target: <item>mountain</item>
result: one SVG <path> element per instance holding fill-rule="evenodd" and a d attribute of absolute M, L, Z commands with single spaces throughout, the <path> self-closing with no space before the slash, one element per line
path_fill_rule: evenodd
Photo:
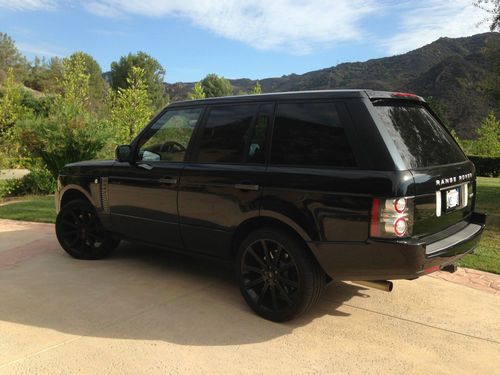
<path fill-rule="evenodd" d="M 475 130 L 490 110 L 498 107 L 498 103 L 485 92 L 482 84 L 491 73 L 493 68 L 488 63 L 485 51 L 486 46 L 500 46 L 500 33 L 485 33 L 463 38 L 441 38 L 425 46 L 401 55 L 369 60 L 365 62 L 343 63 L 332 67 L 300 74 L 292 74 L 279 77 L 259 80 L 263 92 L 272 92 L 323 89 L 367 88 L 377 90 L 414 92 L 424 97 L 432 96 L 444 109 L 447 122 L 463 138 L 475 138 Z M 172 100 L 184 100 L 195 84 L 179 82 L 171 84 L 166 83 L 166 90 Z M 244 79 L 229 79 L 234 88 L 234 92 L 248 91 L 257 81 L 243 78 Z"/>

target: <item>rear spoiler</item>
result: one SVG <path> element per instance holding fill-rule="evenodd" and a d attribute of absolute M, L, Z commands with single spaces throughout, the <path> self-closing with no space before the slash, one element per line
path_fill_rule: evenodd
<path fill-rule="evenodd" d="M 425 99 L 415 94 L 410 93 L 398 92 L 379 91 L 365 90 L 366 93 L 370 100 L 386 99 L 408 100 L 421 102 L 425 103 Z"/>

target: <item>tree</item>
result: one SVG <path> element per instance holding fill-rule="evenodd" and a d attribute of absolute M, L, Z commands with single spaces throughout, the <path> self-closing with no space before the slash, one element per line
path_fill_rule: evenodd
<path fill-rule="evenodd" d="M 36 57 L 31 65 L 28 76 L 25 80 L 24 84 L 28 87 L 38 91 L 43 91 L 43 87 L 42 80 L 43 82 L 43 77 L 47 69 L 47 64 L 43 58 Z"/>
<path fill-rule="evenodd" d="M 90 79 L 90 75 L 86 72 L 87 70 L 85 59 L 81 54 L 75 54 L 63 60 L 63 74 L 61 84 L 63 94 L 60 98 L 67 104 L 75 106 L 75 108 L 88 109 L 89 103 Z"/>
<path fill-rule="evenodd" d="M 157 60 L 142 51 L 135 54 L 129 54 L 126 56 L 122 56 L 118 62 L 113 62 L 111 65 L 111 86 L 116 92 L 119 88 L 124 89 L 129 88 L 128 77 L 129 79 L 133 67 L 140 67 L 144 72 L 144 77 L 143 79 L 146 85 L 149 99 L 152 105 L 156 109 L 158 109 L 165 105 L 168 100 L 165 94 L 164 80 L 165 70 Z"/>
<path fill-rule="evenodd" d="M 0 105 L 0 138 L 4 138 L 10 131 L 16 122 L 27 109 L 22 105 L 23 93 L 23 89 L 21 85 L 15 82 L 14 77 L 14 69 L 11 67 L 7 69 L 4 82 L 1 88 Z"/>
<path fill-rule="evenodd" d="M 215 74 L 208 74 L 201 82 L 201 86 L 203 87 L 203 91 L 207 97 L 219 97 L 232 95 L 233 91 L 232 85 L 226 78 L 220 77 Z"/>
<path fill-rule="evenodd" d="M 79 161 L 94 159 L 110 138 L 110 130 L 104 122 L 100 122 L 89 111 L 83 111 L 72 102 L 61 102 L 56 111 L 51 112 L 48 117 L 39 117 L 27 116 L 21 119 L 16 125 L 18 137 L 26 153 L 32 157 L 38 157 L 42 159 L 46 167 L 55 179 L 66 164 Z"/>
<path fill-rule="evenodd" d="M 500 0 L 478 0 L 473 4 L 491 15 L 489 20 L 490 24 L 490 30 L 493 31 L 497 30 L 500 31 Z"/>
<path fill-rule="evenodd" d="M 153 113 L 151 106 L 146 83 L 144 79 L 146 74 L 143 68 L 137 67 L 133 67 L 130 71 L 129 77 L 127 77 L 127 88 L 119 88 L 114 98 L 111 113 L 111 122 L 114 128 L 118 130 L 118 139 L 120 143 L 128 143 L 147 123 L 150 119 Z"/>
<path fill-rule="evenodd" d="M 57 57 L 53 57 L 48 61 L 43 60 L 45 59 L 36 58 L 30 67 L 29 73 L 24 83 L 28 87 L 43 93 L 60 94 L 62 93 L 60 85 L 63 73 L 63 60 Z"/>
<path fill-rule="evenodd" d="M 108 87 L 102 75 L 102 71 L 99 65 L 93 57 L 83 52 L 75 52 L 67 59 L 73 60 L 77 59 L 83 61 L 84 67 L 84 71 L 89 77 L 88 81 L 89 91 L 88 96 L 89 94 L 90 109 L 97 113 L 102 106 L 107 94 Z"/>
<path fill-rule="evenodd" d="M 93 159 L 110 139 L 110 130 L 106 123 L 97 119 L 96 115 L 88 110 L 89 100 L 89 76 L 86 72 L 85 58 L 81 55 L 76 55 L 63 60 L 63 75 L 60 81 L 62 94 L 57 95 L 47 117 L 30 114 L 25 116 L 16 123 L 16 134 L 25 152 L 32 157 L 40 158 L 55 179 L 65 164 L 83 160 Z"/>
<path fill-rule="evenodd" d="M 257 81 L 255 85 L 251 88 L 250 93 L 251 94 L 261 94 L 262 91 L 261 86 L 259 81 Z"/>
<path fill-rule="evenodd" d="M 204 99 L 206 96 L 203 89 L 201 82 L 197 82 L 194 87 L 188 94 L 188 99 L 192 100 L 199 99 Z"/>
<path fill-rule="evenodd" d="M 12 68 L 15 77 L 17 81 L 22 81 L 27 72 L 28 65 L 25 58 L 21 54 L 16 47 L 14 42 L 11 37 L 4 33 L 0 32 L 0 76 L 4 76 L 9 68 Z"/>
<path fill-rule="evenodd" d="M 491 156 L 493 157 L 500 156 L 500 122 L 495 116 L 493 112 L 490 112 L 486 119 L 482 122 L 481 127 L 477 129 L 478 140 L 474 142 L 474 154 L 481 156 Z"/>

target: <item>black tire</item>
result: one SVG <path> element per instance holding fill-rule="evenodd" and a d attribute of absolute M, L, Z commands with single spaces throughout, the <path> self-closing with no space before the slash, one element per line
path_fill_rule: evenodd
<path fill-rule="evenodd" d="M 323 271 L 304 244 L 295 236 L 285 231 L 271 228 L 257 230 L 249 235 L 241 244 L 238 250 L 236 262 L 236 270 L 241 292 L 248 305 L 259 315 L 269 320 L 280 322 L 287 321 L 297 317 L 309 310 L 319 299 L 325 286 L 326 277 Z"/>
<path fill-rule="evenodd" d="M 109 233 L 103 230 L 102 226 L 97 216 L 94 206 L 84 200 L 73 200 L 61 208 L 56 220 L 56 235 L 59 242 L 65 251 L 73 257 L 79 259 L 92 260 L 105 258 L 118 246 L 119 240 L 112 238 Z"/>

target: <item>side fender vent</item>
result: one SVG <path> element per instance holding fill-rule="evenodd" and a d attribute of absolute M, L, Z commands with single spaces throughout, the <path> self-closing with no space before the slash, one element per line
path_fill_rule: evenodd
<path fill-rule="evenodd" d="M 100 192 L 100 199 L 101 207 L 106 214 L 109 214 L 110 209 L 109 209 L 108 188 L 108 177 L 102 177 L 101 179 Z"/>

